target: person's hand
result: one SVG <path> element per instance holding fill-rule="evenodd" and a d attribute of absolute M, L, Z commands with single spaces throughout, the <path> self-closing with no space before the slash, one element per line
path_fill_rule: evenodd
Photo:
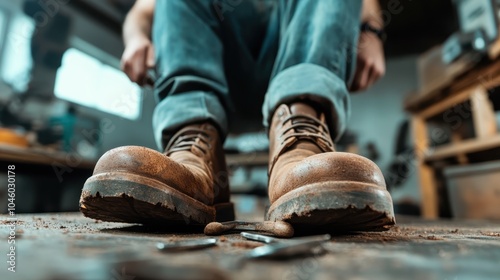
<path fill-rule="evenodd" d="M 350 90 L 354 92 L 364 90 L 372 85 L 385 74 L 385 60 L 382 40 L 374 34 L 370 32 L 361 32 L 359 37 L 357 59 L 355 75 Z"/>
<path fill-rule="evenodd" d="M 146 83 L 147 73 L 148 69 L 154 67 L 155 63 L 154 48 L 152 43 L 150 39 L 144 36 L 140 36 L 132 39 L 128 43 L 122 56 L 121 63 L 122 70 L 125 72 L 132 82 L 134 82 L 142 86 Z"/>

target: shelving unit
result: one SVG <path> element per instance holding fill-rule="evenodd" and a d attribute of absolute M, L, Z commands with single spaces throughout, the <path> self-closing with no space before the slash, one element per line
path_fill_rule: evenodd
<path fill-rule="evenodd" d="M 500 148 L 500 135 L 497 130 L 497 123 L 493 106 L 489 96 L 489 91 L 500 86 L 500 39 L 490 47 L 486 61 L 468 61 L 469 65 L 459 62 L 460 69 L 456 71 L 441 71 L 442 78 L 434 79 L 441 82 L 435 83 L 430 86 L 424 86 L 422 90 L 409 96 L 405 103 L 405 109 L 411 113 L 415 143 L 415 153 L 422 197 L 421 202 L 423 216 L 427 218 L 439 218 L 439 198 L 438 189 L 440 177 L 436 165 L 443 166 L 442 161 L 453 159 L 452 163 L 447 162 L 446 165 L 464 165 L 469 163 L 469 156 L 478 153 L 487 152 L 494 149 Z M 429 131 L 429 124 L 437 118 L 446 123 L 445 113 L 461 104 L 470 104 L 470 116 L 462 118 L 472 119 L 474 134 L 474 138 L 463 139 L 457 130 L 452 130 L 450 143 L 433 147 L 431 144 L 433 135 Z M 423 56 L 435 55 L 439 50 L 438 46 Z M 456 70 L 457 66 L 449 65 Z"/>

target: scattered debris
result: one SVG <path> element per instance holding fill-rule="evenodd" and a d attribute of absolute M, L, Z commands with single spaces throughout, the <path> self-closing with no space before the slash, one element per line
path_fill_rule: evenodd
<path fill-rule="evenodd" d="M 428 240 L 444 240 L 444 238 L 438 237 L 434 235 L 430 235 L 425 238 Z"/>
<path fill-rule="evenodd" d="M 482 232 L 480 233 L 486 236 L 496 237 L 500 237 L 500 232 Z"/>
<path fill-rule="evenodd" d="M 401 228 L 399 226 L 395 226 L 389 231 L 397 232 L 397 233 L 401 232 Z"/>
<path fill-rule="evenodd" d="M 434 235 L 429 235 L 423 236 L 425 235 L 418 235 L 419 237 L 424 238 L 428 240 L 444 240 L 444 238 L 438 237 Z"/>
<path fill-rule="evenodd" d="M 235 242 L 231 242 L 231 246 L 246 249 L 252 249 L 263 246 L 265 244 L 253 241 L 237 241 Z"/>

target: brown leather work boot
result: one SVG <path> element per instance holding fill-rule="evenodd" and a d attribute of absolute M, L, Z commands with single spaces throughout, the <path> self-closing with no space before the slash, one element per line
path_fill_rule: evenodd
<path fill-rule="evenodd" d="M 270 128 L 269 196 L 271 204 L 266 216 L 266 220 L 290 222 L 297 229 L 321 229 L 338 231 L 371 230 L 386 230 L 395 223 L 391 196 L 386 189 L 384 178 L 380 170 L 375 163 L 363 157 L 348 153 L 335 152 L 334 145 L 325 122 L 325 115 L 317 111 L 311 106 L 304 103 L 294 103 L 290 106 L 286 105 L 279 106 L 274 114 Z"/>
<path fill-rule="evenodd" d="M 229 195 L 228 174 L 220 138 L 217 129 L 209 123 L 189 125 L 183 128 L 174 135 L 168 145 L 165 154 L 144 147 L 130 146 L 117 148 L 109 151 L 100 158 L 91 177 L 85 182 L 80 200 L 80 210 L 86 217 L 107 221 L 162 225 L 179 224 L 205 224 L 215 221 L 234 220 L 233 204 L 229 202 Z"/>

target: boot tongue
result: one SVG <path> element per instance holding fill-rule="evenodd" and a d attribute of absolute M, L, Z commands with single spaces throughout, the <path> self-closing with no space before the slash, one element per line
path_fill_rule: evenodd
<path fill-rule="evenodd" d="M 298 114 L 310 116 L 315 118 L 319 118 L 319 112 L 317 111 L 311 106 L 307 104 L 303 103 L 294 103 L 290 106 L 290 110 L 292 114 L 293 115 Z M 312 152 L 313 153 L 321 153 L 321 149 L 318 146 L 314 141 L 313 139 L 302 139 L 295 143 L 294 146 L 295 148 L 307 150 Z M 296 132 L 300 132 L 302 131 L 298 131 Z"/>
<path fill-rule="evenodd" d="M 290 106 L 290 110 L 292 114 L 301 114 L 310 116 L 315 118 L 319 118 L 319 114 L 318 113 L 313 107 L 308 105 L 309 104 L 301 103 L 294 103 Z"/>

